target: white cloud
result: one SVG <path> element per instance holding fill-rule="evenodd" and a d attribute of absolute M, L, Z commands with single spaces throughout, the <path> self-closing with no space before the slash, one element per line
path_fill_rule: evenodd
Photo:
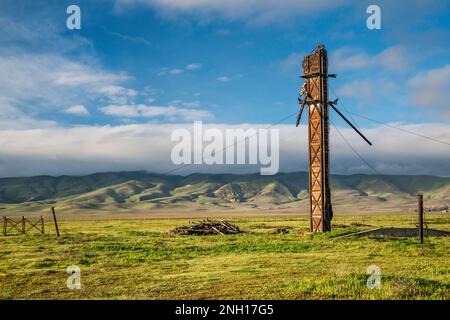
<path fill-rule="evenodd" d="M 175 167 L 171 162 L 170 153 L 175 143 L 170 140 L 171 133 L 178 128 L 185 128 L 192 132 L 192 124 L 157 124 L 153 123 L 116 126 L 87 126 L 71 128 L 51 127 L 40 129 L 12 130 L 0 129 L 0 176 L 21 176 L 41 174 L 77 174 L 111 170 L 128 170 L 145 169 L 151 171 L 164 172 Z M 384 127 L 361 129 L 373 143 L 373 147 L 368 147 L 353 130 L 348 128 L 340 128 L 341 132 L 360 154 L 379 171 L 388 174 L 421 174 L 450 175 L 450 147 Z M 297 128 L 290 125 L 280 125 L 280 166 L 281 171 L 307 170 L 307 128 L 304 124 Z M 345 174 L 358 173 L 373 173 L 351 151 L 331 126 L 331 138 L 332 172 Z M 398 125 L 403 128 L 427 135 L 431 135 L 441 140 L 450 141 L 450 125 L 438 124 Z M 237 166 L 216 166 L 192 165 L 176 173 L 204 172 L 234 172 Z M 213 124 L 215 125 L 204 125 L 204 129 L 215 128 L 220 130 L 240 128 L 266 128 L 268 124 L 239 125 Z M 249 166 L 247 170 L 255 172 L 257 168 Z"/>
<path fill-rule="evenodd" d="M 17 100 L 9 98 L 0 96 L 0 128 L 5 129 L 21 129 L 41 127 L 52 127 L 58 124 L 54 121 L 39 119 L 22 111 L 21 109 L 17 107 Z"/>
<path fill-rule="evenodd" d="M 365 102 L 369 102 L 369 100 L 381 95 L 385 96 L 394 93 L 396 86 L 394 82 L 383 79 L 375 78 L 370 80 L 362 79 L 353 81 L 345 84 L 338 88 L 337 92 L 339 96 L 353 97 L 357 97 L 360 101 Z"/>
<path fill-rule="evenodd" d="M 95 89 L 95 91 L 113 97 L 113 96 L 117 96 L 124 95 L 130 97 L 135 97 L 138 93 L 136 90 L 130 89 L 125 88 L 120 86 L 110 85 L 111 86 L 106 86 L 100 87 Z"/>
<path fill-rule="evenodd" d="M 179 69 L 175 68 L 176 69 L 171 69 L 169 72 L 169 74 L 173 75 L 177 75 L 183 73 L 184 71 L 183 69 Z"/>
<path fill-rule="evenodd" d="M 410 100 L 412 104 L 427 108 L 429 112 L 445 118 L 450 119 L 450 65 L 446 65 L 442 67 L 420 72 L 410 79 L 408 83 L 410 90 L 411 88 Z"/>
<path fill-rule="evenodd" d="M 62 112 L 70 105 L 84 105 L 97 102 L 99 99 L 108 103 L 126 104 L 132 102 L 134 97 L 139 93 L 135 90 L 118 85 L 131 78 L 124 74 L 116 74 L 105 70 L 98 66 L 82 64 L 68 59 L 60 55 L 44 54 L 28 54 L 4 55 L 0 54 L 0 69 L 3 73 L 0 77 L 0 123 L 9 122 L 8 127 L 25 123 L 32 125 L 49 125 L 48 121 L 38 119 L 41 114 L 52 112 Z M 36 121 L 30 121 L 32 117 Z M 24 118 L 22 122 L 19 118 Z"/>
<path fill-rule="evenodd" d="M 201 64 L 197 63 L 190 63 L 192 64 L 188 64 L 185 68 L 187 70 L 196 70 L 201 68 L 202 66 Z"/>
<path fill-rule="evenodd" d="M 152 7 L 158 10 L 163 16 L 171 16 L 179 14 L 193 15 L 207 21 L 217 18 L 232 20 L 243 20 L 252 24 L 281 23 L 290 18 L 317 14 L 319 12 L 326 12 L 350 3 L 350 0 L 325 0 L 319 1 L 297 0 L 248 0 L 244 1 L 240 0 L 214 1 L 208 0 L 115 0 L 115 6 L 118 11 L 125 11 L 128 6 L 133 5 L 143 5 Z"/>
<path fill-rule="evenodd" d="M 26 15 L 24 19 L 19 23 L 17 22 L 18 16 L 7 17 L 7 8 L 1 12 L 4 16 L 0 17 L 0 30 L 3 30 L 0 34 L 0 49 L 5 49 L 9 50 L 17 45 L 17 43 L 22 43 L 26 44 L 28 49 L 32 48 L 38 51 L 43 51 L 52 52 L 55 54 L 60 54 L 69 52 L 80 49 L 91 50 L 93 45 L 91 41 L 86 38 L 82 37 L 78 34 L 74 34 L 70 37 L 61 36 L 61 33 L 65 31 L 65 24 L 60 23 L 60 20 L 52 20 L 52 17 L 46 14 L 46 10 L 35 10 L 32 15 Z"/>
<path fill-rule="evenodd" d="M 92 85 L 99 86 L 103 83 L 111 83 L 124 81 L 130 78 L 124 75 L 119 75 L 111 73 L 100 72 L 98 73 L 90 67 L 77 63 L 65 61 L 66 65 L 63 66 L 61 71 L 58 70 L 59 68 L 47 74 L 48 79 L 55 84 L 59 85 L 68 86 Z"/>
<path fill-rule="evenodd" d="M 175 100 L 173 100 L 169 103 L 172 105 L 181 106 L 189 108 L 196 108 L 200 107 L 201 104 L 200 101 L 196 100 L 192 101 L 185 101 L 177 99 Z"/>
<path fill-rule="evenodd" d="M 69 37 L 61 34 L 66 31 L 65 25 L 46 16 L 42 13 L 38 12 L 19 22 L 0 16 L 0 28 L 3 32 L 0 35 L 0 127 L 34 127 L 55 125 L 55 122 L 42 119 L 43 115 L 55 112 L 83 112 L 80 108 L 67 110 L 67 106 L 86 105 L 92 102 L 105 101 L 109 103 L 129 103 L 136 94 L 135 90 L 123 88 L 122 84 L 131 78 L 126 74 L 111 72 L 103 68 L 98 62 L 90 42 L 75 33 Z M 66 53 L 72 53 L 71 57 L 66 57 Z M 79 62 L 74 56 L 81 57 Z"/>
<path fill-rule="evenodd" d="M 102 86 L 94 89 L 95 92 L 102 94 L 106 96 L 110 102 L 120 104 L 125 104 L 131 101 L 138 95 L 138 91 L 120 86 L 114 85 L 110 85 L 106 86 Z"/>
<path fill-rule="evenodd" d="M 125 41 L 133 43 L 139 45 L 146 45 L 151 46 L 152 44 L 150 41 L 143 37 L 138 36 L 134 36 L 126 35 L 121 33 L 115 32 L 110 32 L 110 34 L 115 36 Z"/>
<path fill-rule="evenodd" d="M 195 108 L 200 107 L 200 101 L 196 100 L 197 101 L 184 102 L 180 103 L 184 106 L 190 108 Z"/>
<path fill-rule="evenodd" d="M 221 76 L 217 78 L 218 81 L 225 82 L 230 82 L 231 80 L 231 78 L 227 76 Z"/>
<path fill-rule="evenodd" d="M 163 76 L 167 74 L 168 70 L 168 68 L 164 67 L 165 68 L 161 68 L 160 71 L 156 74 L 159 76 Z"/>
<path fill-rule="evenodd" d="M 304 53 L 294 52 L 296 53 L 292 53 L 280 62 L 280 64 L 281 68 L 287 71 L 294 71 L 298 74 L 303 58 L 305 55 Z"/>
<path fill-rule="evenodd" d="M 109 105 L 101 108 L 100 107 L 100 111 L 107 115 L 126 117 L 136 117 L 140 116 L 137 106 L 133 105 Z"/>
<path fill-rule="evenodd" d="M 187 65 L 183 68 L 173 68 L 171 69 L 166 67 L 159 69 L 161 70 L 157 73 L 159 76 L 163 76 L 168 74 L 171 75 L 177 75 L 184 74 L 182 73 L 200 69 L 203 66 L 199 63 L 192 63 Z"/>
<path fill-rule="evenodd" d="M 339 96 L 345 96 L 353 98 L 359 106 L 374 106 L 378 107 L 377 102 L 382 101 L 383 105 L 401 106 L 405 101 L 404 97 L 408 95 L 407 78 L 408 75 L 418 61 L 424 57 L 418 54 L 404 46 L 398 45 L 385 48 L 378 52 L 370 54 L 360 48 L 354 47 L 343 47 L 334 51 L 330 56 L 329 68 L 331 72 L 344 73 L 344 80 L 346 75 L 350 75 L 354 80 L 348 81 L 340 85 L 336 91 Z"/>
<path fill-rule="evenodd" d="M 141 104 L 136 105 L 110 105 L 100 108 L 100 111 L 107 115 L 123 117 L 143 117 L 152 118 L 163 117 L 169 120 L 173 120 L 180 119 L 186 121 L 190 121 L 199 120 L 212 117 L 212 114 L 208 110 L 180 108 L 173 106 L 149 106 Z"/>
<path fill-rule="evenodd" d="M 224 75 L 216 78 L 217 81 L 224 82 L 228 82 L 239 79 L 243 78 L 245 76 L 242 74 L 236 74 L 232 76 L 226 76 Z"/>
<path fill-rule="evenodd" d="M 64 110 L 64 113 L 81 116 L 89 115 L 90 114 L 89 112 L 84 105 L 74 105 Z"/>
<path fill-rule="evenodd" d="M 406 72 L 416 60 L 418 58 L 409 50 L 403 46 L 391 46 L 376 54 L 370 54 L 356 47 L 343 47 L 336 50 L 330 55 L 330 71 L 366 70 L 375 68 L 398 72 Z"/>

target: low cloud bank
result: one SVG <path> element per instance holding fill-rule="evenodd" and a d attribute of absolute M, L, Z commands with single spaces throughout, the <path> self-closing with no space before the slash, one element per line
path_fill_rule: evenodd
<path fill-rule="evenodd" d="M 171 160 L 171 150 L 178 143 L 171 140 L 171 133 L 178 128 L 184 128 L 192 132 L 194 124 L 136 124 L 117 126 L 89 126 L 68 128 L 58 127 L 24 130 L 0 130 L 0 177 L 41 175 L 84 174 L 102 171 L 137 170 L 145 170 L 162 173 L 185 174 L 196 172 L 231 173 L 259 172 L 259 165 L 189 165 L 179 169 L 180 165 L 174 165 Z M 383 126 L 379 127 L 362 129 L 365 134 L 374 144 L 370 147 L 351 129 L 339 127 L 340 131 L 352 145 L 376 170 L 385 174 L 424 174 L 450 176 L 450 146 L 438 143 Z M 291 125 L 276 126 L 280 131 L 280 171 L 292 171 L 307 170 L 308 157 L 307 152 L 307 126 L 295 128 Z M 373 173 L 351 150 L 331 126 L 331 161 L 332 172 L 338 174 Z M 402 128 L 445 141 L 450 141 L 450 124 L 420 124 L 418 125 L 397 125 Z M 204 125 L 205 129 L 212 128 L 221 130 L 237 128 L 266 128 L 268 125 L 217 125 Z"/>

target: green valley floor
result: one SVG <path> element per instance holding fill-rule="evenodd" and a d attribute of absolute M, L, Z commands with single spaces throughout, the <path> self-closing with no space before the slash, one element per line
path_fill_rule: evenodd
<path fill-rule="evenodd" d="M 171 235 L 169 230 L 189 222 L 189 218 L 125 220 L 61 221 L 61 238 L 54 236 L 51 222 L 46 222 L 46 235 L 33 234 L 0 236 L 0 299 L 450 299 L 450 237 L 427 237 L 424 244 L 419 244 L 416 238 L 338 238 L 344 234 L 379 227 L 414 227 L 416 215 L 337 216 L 334 220 L 334 229 L 331 233 L 311 235 L 307 233 L 309 222 L 307 216 L 237 217 L 228 220 L 247 232 L 236 235 L 214 236 L 189 236 Z M 450 231 L 450 216 L 443 214 L 427 214 L 426 220 L 430 228 Z M 81 290 L 68 290 L 66 283 L 68 276 L 66 268 L 75 265 L 81 270 Z M 381 289 L 367 289 L 367 268 L 371 265 L 379 266 L 381 273 Z M 275 234 L 279 227 L 288 228 L 289 234 Z"/>

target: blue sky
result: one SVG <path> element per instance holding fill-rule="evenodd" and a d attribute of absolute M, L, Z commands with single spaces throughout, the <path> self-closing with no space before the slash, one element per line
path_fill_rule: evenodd
<path fill-rule="evenodd" d="M 92 128 L 189 123 L 197 119 L 212 124 L 225 125 L 274 123 L 298 109 L 296 94 L 300 86 L 300 59 L 319 43 L 325 44 L 329 52 L 330 72 L 336 71 L 338 77 L 330 81 L 332 99 L 335 91 L 348 110 L 380 120 L 425 130 L 421 125 L 440 127 L 441 132 L 427 132 L 445 139 L 450 121 L 450 21 L 450 5 L 448 1 L 376 1 L 381 9 L 381 30 L 368 30 L 366 24 L 368 2 L 344 0 L 333 1 L 271 0 L 261 1 L 151 0 L 41 1 L 7 0 L 0 4 L 0 82 L 0 126 L 6 130 L 68 130 L 79 127 Z M 66 25 L 66 7 L 76 3 L 81 9 L 81 30 L 67 30 Z M 376 124 L 354 116 L 359 127 L 377 130 Z M 13 168 L 5 165 L 2 175 L 12 174 Z M 346 127 L 337 117 L 333 117 L 338 126 Z M 284 121 L 286 125 L 293 125 L 295 118 Z M 14 158 L 18 150 L 6 152 Z M 434 173 L 447 175 L 446 169 Z M 36 168 L 33 172 L 49 172 Z"/>

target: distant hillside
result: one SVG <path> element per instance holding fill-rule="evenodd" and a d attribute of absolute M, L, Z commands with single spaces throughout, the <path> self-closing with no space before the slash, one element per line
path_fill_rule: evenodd
<path fill-rule="evenodd" d="M 121 172 L 99 173 L 83 176 L 39 176 L 23 178 L 0 178 L 0 202 L 4 208 L 25 206 L 29 208 L 40 205 L 47 207 L 55 202 L 60 209 L 90 210 L 142 207 L 149 209 L 180 208 L 187 207 L 194 204 L 198 207 L 219 208 L 235 208 L 241 206 L 258 209 L 283 208 L 287 205 L 305 207 L 309 198 L 308 193 L 308 176 L 307 172 L 282 173 L 272 176 L 262 176 L 258 174 L 235 175 L 231 174 L 192 174 L 187 176 L 161 175 L 140 171 L 135 172 Z M 386 204 L 397 205 L 413 203 L 416 193 L 423 193 L 428 204 L 438 209 L 449 205 L 450 185 L 450 178 L 430 176 L 372 175 L 332 175 L 333 205 L 346 206 L 359 205 L 362 209 Z"/>

